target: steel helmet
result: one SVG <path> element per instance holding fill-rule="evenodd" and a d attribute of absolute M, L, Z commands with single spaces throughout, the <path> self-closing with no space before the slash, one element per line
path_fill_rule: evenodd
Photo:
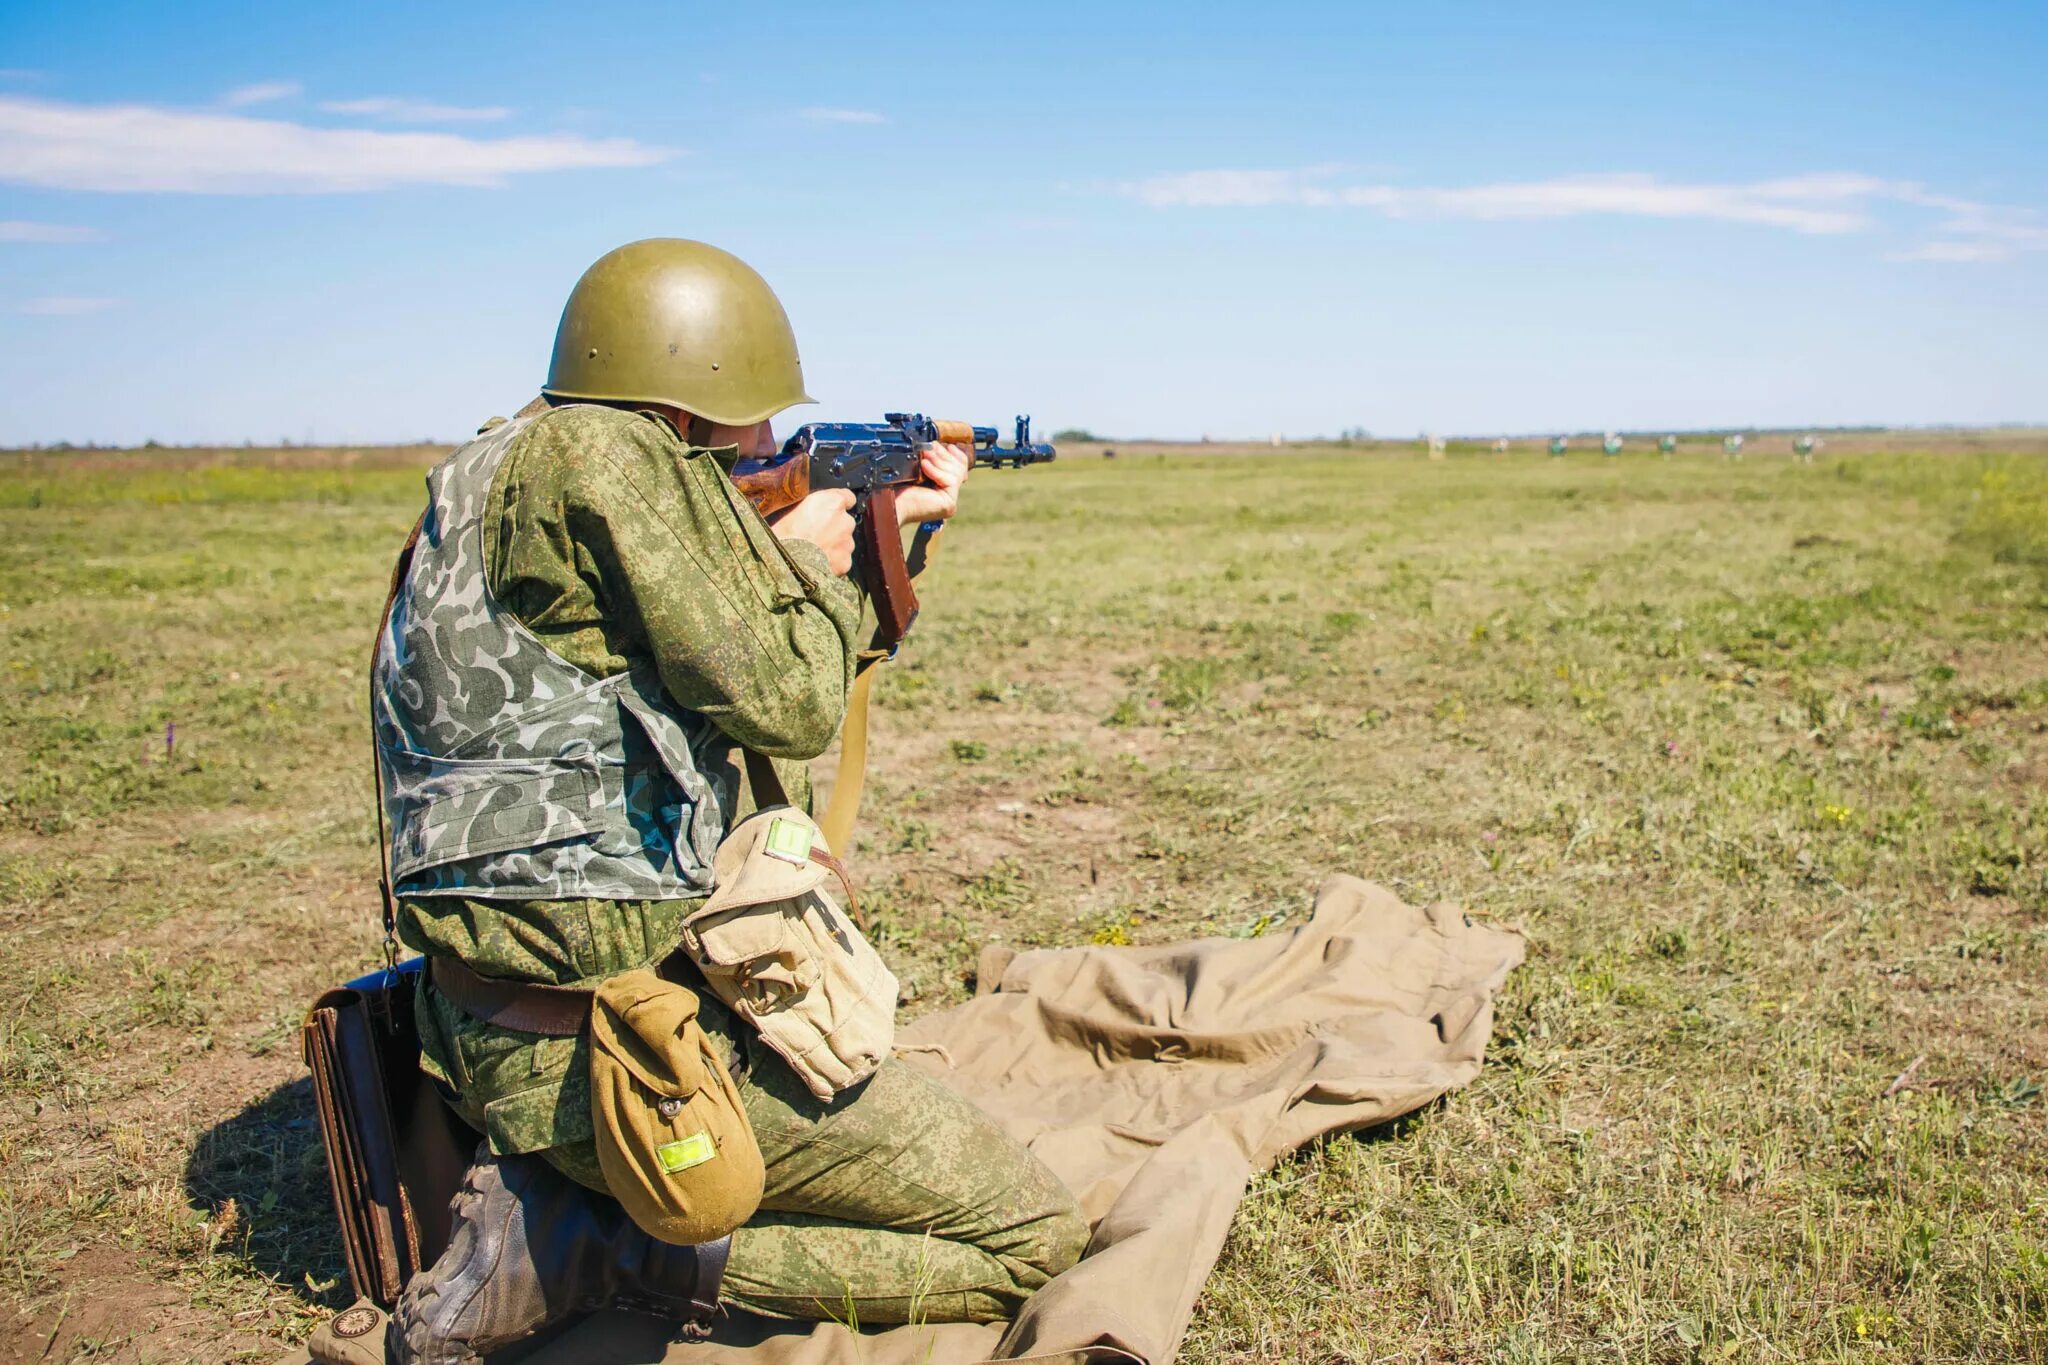
<path fill-rule="evenodd" d="M 750 426 L 794 405 L 815 402 L 805 391 L 794 335 L 784 310 L 765 280 L 736 256 L 698 241 L 655 238 L 630 243 L 605 254 L 580 277 L 562 313 L 544 394 L 558 401 L 651 402 L 672 406 L 725 426 Z"/>

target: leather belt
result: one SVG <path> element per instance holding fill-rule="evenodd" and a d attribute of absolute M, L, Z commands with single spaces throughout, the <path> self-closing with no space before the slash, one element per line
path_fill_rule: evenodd
<path fill-rule="evenodd" d="M 457 958 L 434 955 L 428 958 L 432 986 L 452 1003 L 475 1019 L 512 1030 L 552 1037 L 579 1037 L 588 1023 L 595 994 L 593 990 L 482 976 Z M 696 970 L 680 947 L 653 967 L 666 980 L 689 984 Z"/>
<path fill-rule="evenodd" d="M 461 1010 L 479 1020 L 517 1031 L 553 1037 L 580 1036 L 589 1021 L 594 993 L 590 990 L 484 977 L 457 959 L 435 955 L 429 960 L 433 986 Z"/>

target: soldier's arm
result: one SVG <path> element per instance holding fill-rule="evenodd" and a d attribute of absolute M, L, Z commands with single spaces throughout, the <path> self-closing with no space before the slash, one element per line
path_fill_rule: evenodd
<path fill-rule="evenodd" d="M 808 759 L 828 747 L 844 713 L 860 625 L 861 595 L 849 581 L 832 573 L 821 550 L 804 541 L 780 541 L 737 492 L 715 458 L 686 446 L 664 422 L 610 413 L 597 422 L 603 439 L 576 439 L 545 465 L 565 468 L 566 478 L 555 508 L 561 524 L 548 529 L 573 556 L 579 577 L 593 588 L 614 650 L 651 656 L 666 690 L 680 705 L 705 715 L 732 739 L 775 758 Z"/>

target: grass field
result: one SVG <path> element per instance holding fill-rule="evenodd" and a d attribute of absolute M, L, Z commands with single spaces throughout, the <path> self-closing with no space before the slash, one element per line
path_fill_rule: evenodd
<path fill-rule="evenodd" d="M 1503 997 L 1493 1054 L 1476 1084 L 1388 1132 L 1329 1142 L 1261 1179 L 1202 1300 L 1186 1361 L 2048 1361 L 2048 624 L 2048 451 L 1827 449 L 1810 467 L 1756 451 L 1739 464 L 1690 446 L 1676 457 L 1338 451 L 1202 454 L 1073 448 L 1050 468 L 980 474 L 927 582 L 920 632 L 885 686 L 859 873 L 915 1012 L 957 999 L 981 942 L 1114 943 L 1267 932 L 1298 922 L 1322 873 L 1345 869 L 1523 927 L 1533 950 Z M 0 1360 L 261 1360 L 346 1296 L 294 1029 L 310 996 L 377 957 L 362 667 L 389 560 L 417 506 L 426 451 L 0 456 L 0 1347 Z"/>

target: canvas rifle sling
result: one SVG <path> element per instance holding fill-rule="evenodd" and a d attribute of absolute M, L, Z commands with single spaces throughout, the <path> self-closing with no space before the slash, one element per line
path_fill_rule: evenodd
<path fill-rule="evenodd" d="M 878 667 L 894 655 L 893 644 L 885 642 L 879 628 L 868 649 L 859 654 L 842 730 L 838 773 L 819 825 L 827 846 L 841 857 L 847 856 L 863 793 L 868 753 L 868 724 L 871 694 Z M 929 522 L 919 526 L 906 553 L 906 564 L 911 577 L 917 576 L 927 564 L 936 547 L 937 536 Z"/>
<path fill-rule="evenodd" d="M 877 666 L 889 656 L 884 651 L 863 651 L 851 691 L 842 730 L 838 773 L 823 813 L 818 822 L 827 847 L 843 856 L 850 851 L 849 842 L 861 803 L 867 758 L 867 725 L 870 695 Z"/>

